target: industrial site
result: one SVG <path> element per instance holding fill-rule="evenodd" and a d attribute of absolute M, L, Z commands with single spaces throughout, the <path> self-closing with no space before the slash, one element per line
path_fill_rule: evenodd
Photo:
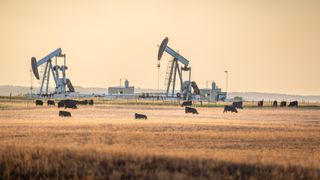
<path fill-rule="evenodd" d="M 134 99 L 138 98 L 151 99 L 155 98 L 159 99 L 184 100 L 207 101 L 212 102 L 225 101 L 227 96 L 227 92 L 222 92 L 221 88 L 216 85 L 215 81 L 211 81 L 210 88 L 207 87 L 199 89 L 196 82 L 192 81 L 191 70 L 188 60 L 168 46 L 168 36 L 162 41 L 158 51 L 157 66 L 159 68 L 162 57 L 165 52 L 172 58 L 167 64 L 165 79 L 165 92 L 160 92 L 155 93 L 151 92 L 144 92 L 140 94 L 135 93 L 134 86 L 129 86 L 129 80 L 124 78 L 120 78 L 120 86 L 108 87 L 107 95 L 103 95 L 104 98 L 109 99 L 121 98 L 126 99 Z M 40 87 L 37 92 L 32 91 L 33 87 L 31 83 L 30 92 L 26 97 L 33 98 L 64 98 L 71 97 L 78 98 L 85 97 L 85 94 L 77 93 L 70 80 L 67 76 L 68 67 L 66 65 L 66 54 L 61 53 L 63 49 L 59 48 L 38 60 L 34 57 L 31 58 L 31 67 L 35 80 L 39 81 Z M 49 85 L 50 80 L 54 82 L 55 87 L 50 90 Z M 187 76 L 183 79 L 183 74 Z"/>
<path fill-rule="evenodd" d="M 0 19 L 4 26 L 0 30 L 1 66 L 0 83 L 0 179 L 186 179 L 320 179 L 320 123 L 319 48 L 317 44 L 320 39 L 319 13 L 320 2 L 294 2 L 287 0 L 282 2 L 242 1 L 219 2 L 215 1 L 120 1 L 44 1 L 32 0 L 27 2 L 9 1 L 0 2 Z"/>

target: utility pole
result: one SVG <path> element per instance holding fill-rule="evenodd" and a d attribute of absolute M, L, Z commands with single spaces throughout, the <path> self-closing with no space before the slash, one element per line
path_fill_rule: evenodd
<path fill-rule="evenodd" d="M 228 91 L 228 71 L 227 70 L 223 71 L 226 73 L 226 94 Z"/>

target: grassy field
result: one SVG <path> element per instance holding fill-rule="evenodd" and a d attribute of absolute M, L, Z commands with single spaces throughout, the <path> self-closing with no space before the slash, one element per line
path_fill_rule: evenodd
<path fill-rule="evenodd" d="M 58 178 L 89 179 L 215 179 L 320 179 L 320 110 L 316 108 L 246 108 L 237 114 L 223 113 L 222 107 L 198 107 L 199 115 L 186 115 L 183 108 L 172 105 L 141 104 L 111 103 L 100 103 L 94 106 L 82 106 L 75 110 L 71 110 L 72 118 L 59 118 L 57 107 L 35 107 L 32 102 L 18 101 L 2 101 L 0 113 L 0 179 Z M 134 112 L 148 114 L 148 120 L 133 120 Z"/>

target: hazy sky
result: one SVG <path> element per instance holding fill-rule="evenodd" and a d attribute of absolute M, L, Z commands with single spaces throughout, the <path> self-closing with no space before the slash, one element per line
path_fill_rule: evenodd
<path fill-rule="evenodd" d="M 128 78 L 132 86 L 148 88 L 157 88 L 158 71 L 156 66 L 158 46 L 165 36 L 169 36 L 169 46 L 177 50 L 190 61 L 192 69 L 192 79 L 196 81 L 200 87 L 206 87 L 206 80 L 215 80 L 219 86 L 225 89 L 225 70 L 229 70 L 229 91 L 246 91 L 275 92 L 295 94 L 320 94 L 320 0 L 223 0 L 219 1 L 211 0 L 143 0 L 92 0 L 88 1 L 74 0 L 57 0 L 53 1 L 37 0 L 0 0 L 0 85 L 23 85 L 30 86 L 30 60 L 32 56 L 40 59 L 60 46 L 67 57 L 69 70 L 67 73 L 74 86 L 86 86 L 105 87 L 119 85 L 119 78 Z M 165 53 L 161 62 L 160 75 L 160 88 L 164 88 L 164 81 L 167 62 L 172 58 Z"/>

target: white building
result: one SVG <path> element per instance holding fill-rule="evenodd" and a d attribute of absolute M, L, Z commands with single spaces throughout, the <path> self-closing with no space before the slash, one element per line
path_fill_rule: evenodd
<path fill-rule="evenodd" d="M 121 86 L 111 87 L 108 88 L 108 94 L 111 95 L 134 95 L 134 86 L 129 87 L 131 86 L 129 86 L 129 81 L 127 80 L 125 80 L 125 86 Z"/>
<path fill-rule="evenodd" d="M 226 92 L 222 92 L 220 87 L 219 89 L 215 82 L 212 82 L 212 86 L 210 90 L 209 88 L 204 89 L 200 89 L 200 98 L 201 100 L 213 102 L 222 101 L 226 100 L 227 93 Z"/>

